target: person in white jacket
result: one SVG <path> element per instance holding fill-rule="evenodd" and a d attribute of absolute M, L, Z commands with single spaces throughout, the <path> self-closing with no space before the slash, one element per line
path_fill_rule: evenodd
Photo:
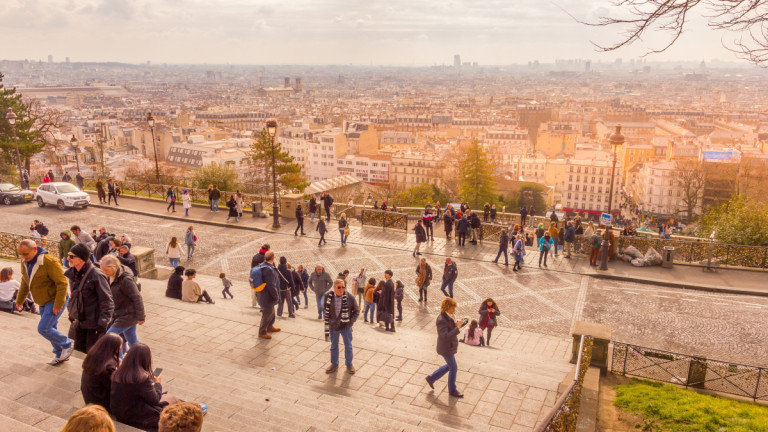
<path fill-rule="evenodd" d="M 189 216 L 189 210 L 192 206 L 192 202 L 191 198 L 187 189 L 185 189 L 182 195 L 182 199 L 183 207 L 185 211 L 185 216 Z"/>

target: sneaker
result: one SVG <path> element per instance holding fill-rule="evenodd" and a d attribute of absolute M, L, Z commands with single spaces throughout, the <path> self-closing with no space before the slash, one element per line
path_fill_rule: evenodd
<path fill-rule="evenodd" d="M 347 365 L 347 373 L 351 374 L 355 374 L 356 370 L 356 369 L 353 365 L 349 365 L 348 367 Z"/>
<path fill-rule="evenodd" d="M 330 374 L 336 372 L 338 369 L 338 365 L 333 365 L 332 363 L 326 370 L 326 374 Z"/>
<path fill-rule="evenodd" d="M 205 416 L 206 415 L 208 410 L 208 406 L 205 404 L 200 403 L 199 405 L 200 405 L 202 412 L 203 416 Z"/>
<path fill-rule="evenodd" d="M 67 361 L 70 357 L 74 349 L 74 344 L 72 341 L 69 348 L 64 348 L 59 356 L 59 362 Z"/>
<path fill-rule="evenodd" d="M 267 332 L 278 332 L 282 329 L 274 327 L 271 327 L 267 329 Z"/>
<path fill-rule="evenodd" d="M 53 358 L 46 363 L 49 365 L 57 365 L 60 361 L 59 362 L 59 357 L 55 357 Z"/>
<path fill-rule="evenodd" d="M 451 396 L 457 398 L 463 398 L 464 396 L 463 394 L 457 391 L 458 392 L 452 392 L 448 394 Z"/>

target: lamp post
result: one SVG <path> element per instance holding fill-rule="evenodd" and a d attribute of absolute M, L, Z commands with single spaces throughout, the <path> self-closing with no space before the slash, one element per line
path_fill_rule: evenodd
<path fill-rule="evenodd" d="M 153 146 L 154 155 L 156 170 L 156 180 L 159 185 L 160 183 L 160 177 L 158 161 L 157 156 L 157 150 L 155 142 L 154 129 L 155 120 L 152 116 L 151 112 L 149 112 L 146 119 L 151 131 L 152 142 Z"/>
<path fill-rule="evenodd" d="M 14 138 L 15 148 L 17 159 L 17 165 L 19 174 L 20 182 L 20 186 L 23 187 L 24 183 L 23 177 L 21 160 L 20 155 L 18 144 L 18 137 L 16 133 L 16 124 L 17 116 L 9 106 L 6 116 L 6 118 L 11 127 Z"/>
<path fill-rule="evenodd" d="M 615 133 L 611 135 L 610 140 L 611 145 L 613 148 L 613 157 L 609 195 L 608 200 L 608 211 L 612 218 L 612 202 L 614 187 L 615 171 L 617 159 L 617 148 L 624 144 L 625 139 L 621 132 L 621 125 L 617 123 Z M 599 269 L 604 271 L 608 269 L 608 265 L 607 265 L 610 247 L 608 240 L 609 239 L 608 232 L 610 229 L 610 225 L 605 228 L 604 237 L 601 250 L 601 261 Z"/>
<path fill-rule="evenodd" d="M 79 174 L 80 170 L 79 164 L 78 149 L 78 142 L 77 138 L 73 135 L 70 141 L 71 142 L 71 146 L 74 147 L 77 166 L 77 171 Z"/>
<path fill-rule="evenodd" d="M 273 120 L 266 122 L 267 131 L 271 139 L 272 163 L 273 191 L 273 228 L 280 228 L 279 215 L 279 209 L 277 201 L 276 182 L 276 172 L 275 149 L 274 141 L 277 130 L 277 122 Z"/>

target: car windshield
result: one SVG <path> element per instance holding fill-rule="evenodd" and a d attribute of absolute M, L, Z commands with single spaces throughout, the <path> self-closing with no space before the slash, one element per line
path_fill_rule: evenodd
<path fill-rule="evenodd" d="M 0 184 L 0 191 L 5 192 L 18 191 L 22 190 L 19 187 L 12 184 Z"/>
<path fill-rule="evenodd" d="M 57 185 L 56 187 L 59 193 L 64 193 L 81 192 L 78 188 L 73 185 L 66 184 L 64 185 Z"/>

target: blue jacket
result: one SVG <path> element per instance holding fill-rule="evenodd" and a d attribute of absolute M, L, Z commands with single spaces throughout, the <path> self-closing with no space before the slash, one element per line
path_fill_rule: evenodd
<path fill-rule="evenodd" d="M 571 226 L 566 227 L 564 239 L 567 242 L 574 242 L 575 240 L 575 229 L 572 224 Z"/>
<path fill-rule="evenodd" d="M 277 271 L 272 264 L 263 263 L 251 271 L 253 272 L 257 268 L 261 270 L 262 281 L 266 284 L 264 289 L 256 294 L 259 303 L 262 308 L 271 307 L 278 304 L 280 298 L 279 293 L 279 285 Z"/>
<path fill-rule="evenodd" d="M 462 218 L 458 221 L 457 226 L 457 232 L 460 233 L 465 233 L 468 231 L 469 225 L 469 220 L 465 217 L 467 216 L 462 216 Z"/>
<path fill-rule="evenodd" d="M 551 237 L 542 236 L 539 240 L 539 245 L 540 251 L 544 251 L 544 244 L 548 245 L 549 250 L 550 249 L 554 246 L 554 242 Z M 549 239 L 548 241 L 546 240 Z"/>

